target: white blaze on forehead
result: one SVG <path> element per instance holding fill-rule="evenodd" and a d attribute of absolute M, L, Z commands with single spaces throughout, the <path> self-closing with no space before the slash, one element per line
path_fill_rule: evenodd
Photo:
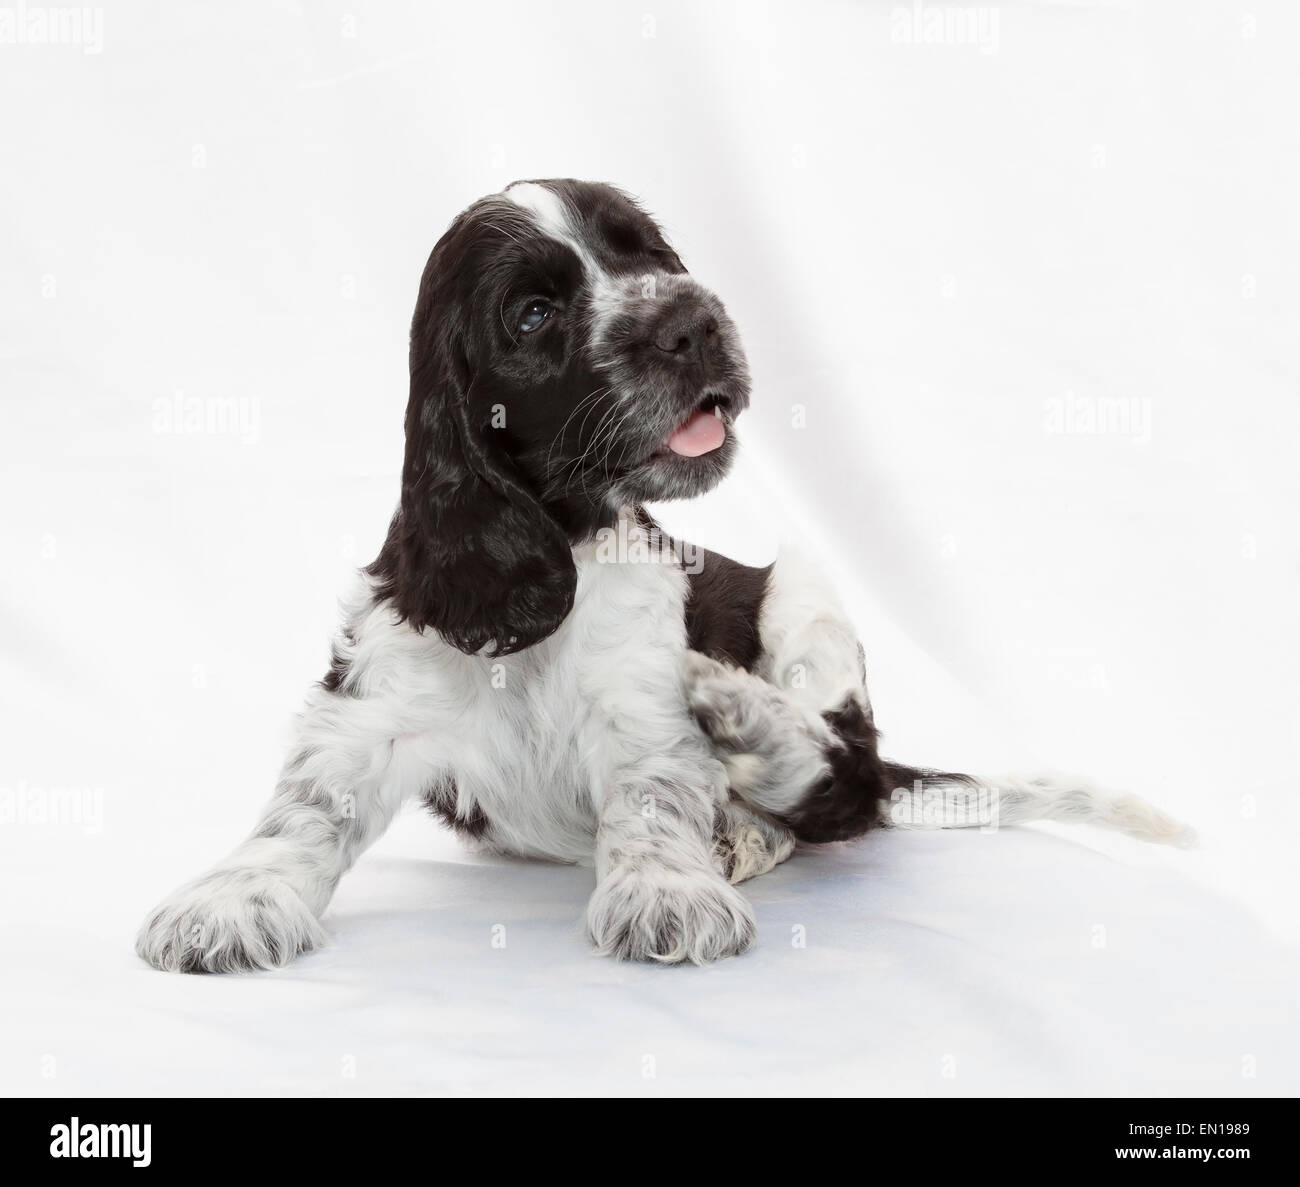
<path fill-rule="evenodd" d="M 503 195 L 518 206 L 531 212 L 536 218 L 544 231 L 553 237 L 564 240 L 572 239 L 572 229 L 569 222 L 568 209 L 560 197 L 550 188 L 534 182 L 517 182 L 506 189 Z"/>
<path fill-rule="evenodd" d="M 571 248 L 579 258 L 594 284 L 608 280 L 603 271 L 580 236 L 570 209 L 560 196 L 546 186 L 533 182 L 518 182 L 506 189 L 504 196 L 515 204 L 533 215 L 541 231 L 547 236 Z"/>

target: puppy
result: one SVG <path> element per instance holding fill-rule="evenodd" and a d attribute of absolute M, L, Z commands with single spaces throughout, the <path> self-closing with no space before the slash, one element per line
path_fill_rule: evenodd
<path fill-rule="evenodd" d="M 723 478 L 736 452 L 735 422 L 750 401 L 750 380 L 739 336 L 720 299 L 691 276 L 654 221 L 630 197 L 607 185 L 555 179 L 517 183 L 465 210 L 435 246 L 422 276 L 411 333 L 409 399 L 400 503 L 378 557 L 362 574 L 323 681 L 312 690 L 273 796 L 252 835 L 211 871 L 177 891 L 147 917 L 136 944 L 143 959 L 170 971 L 234 971 L 274 967 L 325 942 L 320 919 L 341 876 L 411 798 L 494 851 L 595 866 L 585 928 L 596 949 L 622 959 L 703 962 L 743 952 L 755 941 L 754 914 L 735 885 L 786 860 L 797 843 L 847 839 L 879 824 L 926 826 L 1063 818 L 1107 824 L 1148 839 L 1186 841 L 1187 830 L 1139 800 L 1064 780 L 1013 780 L 991 783 L 889 763 L 879 758 L 861 647 L 833 595 L 809 567 L 785 561 L 757 570 L 665 538 L 642 504 L 698 496 Z"/>

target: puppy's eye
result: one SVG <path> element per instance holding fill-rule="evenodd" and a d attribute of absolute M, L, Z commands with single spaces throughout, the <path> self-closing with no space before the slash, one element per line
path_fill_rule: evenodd
<path fill-rule="evenodd" d="M 525 308 L 520 321 L 520 330 L 525 333 L 530 333 L 536 330 L 548 319 L 554 314 L 554 307 L 547 301 L 540 299 L 536 299 L 529 302 Z"/>

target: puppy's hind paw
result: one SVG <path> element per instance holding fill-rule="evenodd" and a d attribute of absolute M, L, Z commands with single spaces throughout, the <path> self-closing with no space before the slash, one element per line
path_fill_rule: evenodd
<path fill-rule="evenodd" d="M 757 877 L 773 869 L 792 855 L 795 843 L 794 835 L 786 828 L 755 814 L 735 800 L 720 812 L 720 827 L 714 838 L 714 862 L 730 883 L 735 884 Z"/>
<path fill-rule="evenodd" d="M 688 650 L 683 661 L 682 673 L 688 706 L 703 731 L 720 751 L 746 754 L 757 749 L 772 730 L 770 699 L 763 688 L 747 672 L 730 667 L 699 652 Z"/>

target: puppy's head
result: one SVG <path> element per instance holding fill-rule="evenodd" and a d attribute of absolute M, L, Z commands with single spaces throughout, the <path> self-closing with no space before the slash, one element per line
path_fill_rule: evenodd
<path fill-rule="evenodd" d="M 576 181 L 519 182 L 463 212 L 434 248 L 422 278 L 411 334 L 411 382 L 401 508 L 372 574 L 402 615 L 419 628 L 431 625 L 462 650 L 500 654 L 524 648 L 551 634 L 571 608 L 575 579 L 570 546 L 612 521 L 620 508 L 644 501 L 691 497 L 714 486 L 734 456 L 734 420 L 749 402 L 749 378 L 738 336 L 719 299 L 690 276 L 654 221 L 628 197 L 610 186 Z"/>

